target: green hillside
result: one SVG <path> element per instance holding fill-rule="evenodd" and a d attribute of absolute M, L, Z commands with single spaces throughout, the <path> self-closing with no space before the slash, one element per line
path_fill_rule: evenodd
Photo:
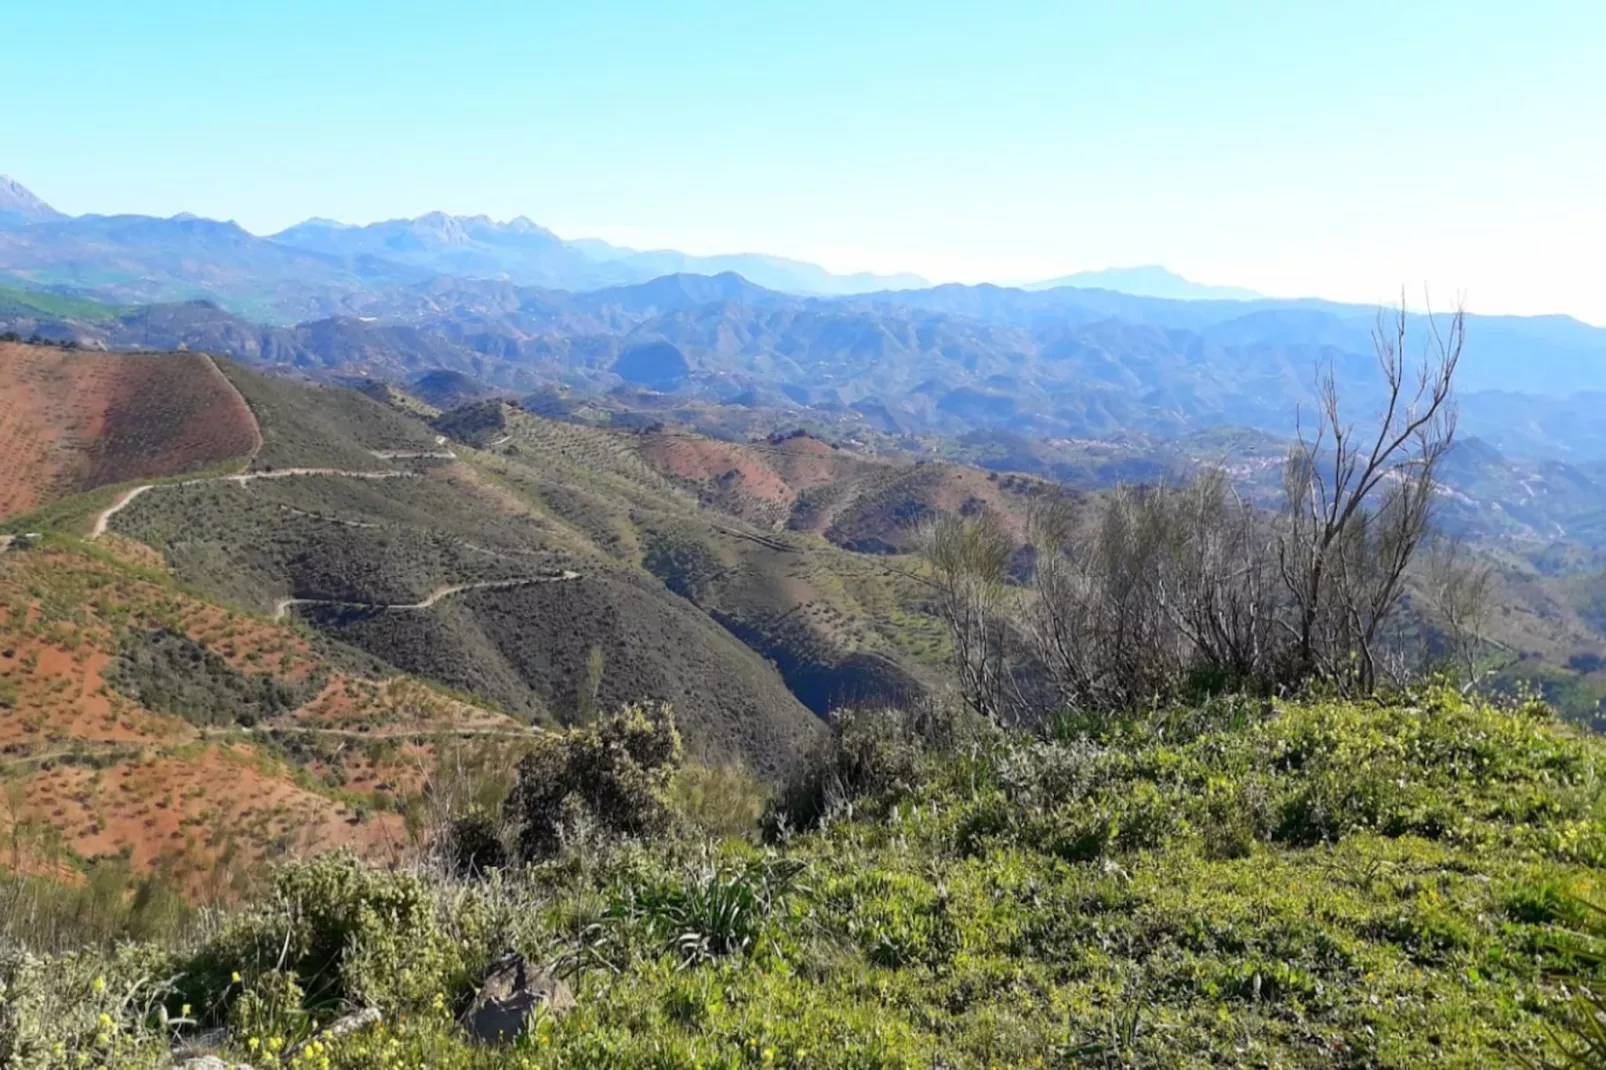
<path fill-rule="evenodd" d="M 1606 744 L 1561 726 L 1540 706 L 1495 709 L 1433 691 L 1393 705 L 1221 703 L 1153 712 L 1084 737 L 1043 740 L 865 714 L 839 723 L 833 744 L 772 812 L 802 830 L 770 842 L 706 838 L 707 799 L 679 790 L 678 833 L 640 846 L 571 845 L 554 860 L 484 884 L 366 871 L 336 859 L 281 871 L 281 893 L 202 940 L 5 966 L 22 1024 L 0 1029 L 0 1052 L 60 1052 L 124 1066 L 156 1065 L 167 1048 L 149 1013 L 116 998 L 136 975 L 176 978 L 165 1004 L 231 1025 L 223 1047 L 258 1064 L 339 1067 L 858 1067 L 1478 1067 L 1528 1065 L 1554 1051 L 1548 1030 L 1574 1013 L 1560 978 L 1600 979 L 1567 930 L 1590 922 L 1576 896 L 1599 895 L 1606 845 L 1600 765 Z M 469 1046 L 455 1021 L 483 964 L 510 947 L 560 967 L 577 995 L 574 1011 L 538 1019 L 532 1036 L 510 1051 Z M 275 1057 L 352 1002 L 380 1008 L 382 1024 Z"/>
<path fill-rule="evenodd" d="M 352 391 L 272 380 L 231 365 L 226 371 L 257 414 L 264 441 L 247 481 L 214 480 L 153 490 L 129 502 L 109 523 L 110 531 L 156 548 L 180 581 L 219 600 L 267 615 L 290 615 L 405 672 L 420 674 L 536 723 L 566 722 L 585 701 L 667 700 L 681 710 L 689 749 L 714 763 L 735 759 L 771 781 L 782 777 L 821 729 L 819 720 L 798 699 L 771 661 L 797 662 L 773 643 L 748 644 L 715 613 L 672 592 L 643 564 L 644 547 L 655 527 L 671 521 L 689 524 L 700 539 L 721 537 L 696 505 L 607 435 L 521 416 L 522 434 L 503 457 L 447 440 L 419 418 Z M 828 645 L 806 656 L 828 669 L 852 651 Z M 587 686 L 588 665 L 600 656 L 601 679 Z"/>
<path fill-rule="evenodd" d="M 0 319 L 25 318 L 64 319 L 94 323 L 108 321 L 125 311 L 125 308 L 88 299 L 38 290 L 29 290 L 0 286 Z"/>

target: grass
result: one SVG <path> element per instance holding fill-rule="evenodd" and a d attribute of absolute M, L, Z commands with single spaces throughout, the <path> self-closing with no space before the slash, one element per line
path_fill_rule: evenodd
<path fill-rule="evenodd" d="M 794 823 L 766 844 L 730 824 L 710 831 L 708 797 L 724 812 L 746 806 L 744 791 L 705 772 L 668 794 L 684 809 L 679 831 L 648 843 L 574 843 L 554 860 L 477 883 L 372 870 L 335 857 L 281 871 L 278 892 L 206 934 L 111 952 L 84 951 L 7 975 L 28 1008 L 71 993 L 98 1010 L 89 977 L 125 991 L 136 970 L 177 979 L 164 1005 L 229 1025 L 225 1051 L 267 1065 L 308 1065 L 283 1055 L 292 1042 L 352 1005 L 380 1006 L 384 1024 L 318 1047 L 330 1067 L 861 1067 L 1472 1067 L 1518 1065 L 1553 1053 L 1548 1027 L 1573 1013 L 1560 977 L 1595 985 L 1601 966 L 1560 938 L 1584 918 L 1574 896 L 1598 896 L 1606 857 L 1599 765 L 1606 743 L 1563 726 L 1538 704 L 1499 708 L 1432 691 L 1386 704 L 1232 702 L 1146 712 L 1057 740 L 956 727 L 916 735 L 909 720 L 869 714 L 845 720 L 814 777 L 773 805 Z M 578 997 L 574 1011 L 539 1019 L 529 1040 L 505 1051 L 469 1046 L 452 1016 L 468 1004 L 479 969 L 508 946 L 562 969 Z M 125 1066 L 155 1058 L 155 1014 L 114 1009 L 109 1032 L 86 1014 L 37 1019 L 38 1042 L 98 1058 L 120 1043 Z"/>
<path fill-rule="evenodd" d="M 47 291 L 0 287 L 0 318 L 27 317 L 59 318 L 95 322 L 111 320 L 129 310 L 128 306 L 111 305 L 84 298 Z"/>

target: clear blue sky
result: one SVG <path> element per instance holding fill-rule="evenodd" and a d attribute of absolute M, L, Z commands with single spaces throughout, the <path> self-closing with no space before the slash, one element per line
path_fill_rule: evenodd
<path fill-rule="evenodd" d="M 1162 263 L 1199 280 L 1367 301 L 1428 281 L 1444 296 L 1463 289 L 1476 311 L 1565 311 L 1606 323 L 1606 1 L 1178 2 L 640 2 L 490 3 L 0 0 L 7 56 L 0 68 L 0 168 L 66 212 L 199 212 L 267 233 L 312 214 L 359 222 L 436 210 L 533 218 L 563 233 L 702 252 L 760 250 L 814 259 L 836 269 L 911 269 L 936 279 L 1028 278 L 1114 265 Z"/>

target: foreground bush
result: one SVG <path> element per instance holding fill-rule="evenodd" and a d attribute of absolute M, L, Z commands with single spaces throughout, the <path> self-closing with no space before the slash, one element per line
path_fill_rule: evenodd
<path fill-rule="evenodd" d="M 521 827 L 520 848 L 526 859 L 548 857 L 557 851 L 565 838 L 594 828 L 610 836 L 653 836 L 667 831 L 673 818 L 667 791 L 681 760 L 681 743 L 670 708 L 660 704 L 629 706 L 595 726 L 541 737 L 519 766 L 518 780 L 504 807 L 509 821 Z"/>
<path fill-rule="evenodd" d="M 1234 704 L 1160 712 L 1059 741 L 993 735 L 922 746 L 875 717 L 842 727 L 840 745 L 821 754 L 836 803 L 814 832 L 785 827 L 772 847 L 678 837 L 562 843 L 538 863 L 472 883 L 368 870 L 343 858 L 288 867 L 273 899 L 238 916 L 196 948 L 43 959 L 9 975 L 4 1043 L 31 1045 L 28 1065 L 72 1065 L 78 1051 L 104 1058 L 83 1016 L 57 1024 L 37 1009 L 105 974 L 108 991 L 123 992 L 135 976 L 176 977 L 165 1011 L 175 1019 L 185 1000 L 230 1028 L 229 1048 L 259 1067 L 686 1067 L 1503 1067 L 1555 1058 L 1547 1026 L 1579 1019 L 1571 992 L 1605 979 L 1599 959 L 1563 936 L 1590 920 L 1581 900 L 1601 898 L 1606 859 L 1601 740 L 1559 726 L 1541 706 L 1497 709 L 1438 692 L 1399 706 Z M 560 968 L 579 1004 L 508 1050 L 470 1048 L 456 1024 L 483 964 L 509 948 Z M 337 1013 L 360 1003 L 384 1007 L 385 1024 L 333 1042 L 294 1047 Z M 154 1010 L 111 1011 L 135 1062 L 161 1033 Z"/>

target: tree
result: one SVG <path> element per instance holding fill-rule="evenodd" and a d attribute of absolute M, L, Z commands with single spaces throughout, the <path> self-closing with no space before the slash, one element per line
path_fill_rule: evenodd
<path fill-rule="evenodd" d="M 594 719 L 605 668 L 605 655 L 600 645 L 593 644 L 588 651 L 584 675 L 577 690 L 576 703 L 576 723 L 582 725 L 590 723 Z"/>
<path fill-rule="evenodd" d="M 1428 335 L 1419 361 L 1407 356 L 1411 319 L 1403 300 L 1390 318 L 1380 311 L 1372 337 L 1384 388 L 1383 408 L 1374 428 L 1358 429 L 1347 420 L 1335 375 L 1330 367 L 1319 384 L 1318 423 L 1310 436 L 1302 429 L 1285 467 L 1285 499 L 1277 551 L 1280 575 L 1293 606 L 1284 624 L 1294 645 L 1293 675 L 1300 680 L 1321 675 L 1352 691 L 1370 692 L 1379 681 L 1379 628 L 1398 605 L 1406 570 L 1427 533 L 1440 462 L 1453 441 L 1457 415 L 1450 391 L 1464 341 L 1464 313 L 1458 307 L 1444 331 L 1431 311 L 1424 317 Z"/>

